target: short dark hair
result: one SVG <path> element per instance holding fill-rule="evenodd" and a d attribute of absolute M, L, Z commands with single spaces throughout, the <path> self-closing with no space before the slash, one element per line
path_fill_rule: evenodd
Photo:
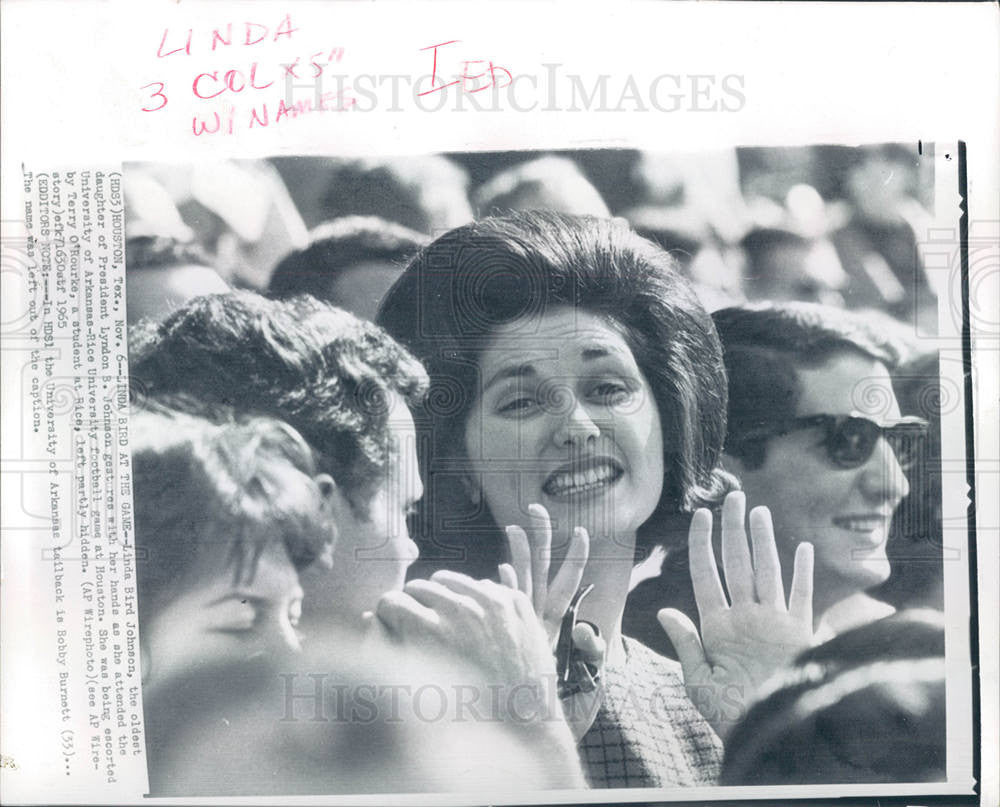
<path fill-rule="evenodd" d="M 624 221 L 533 211 L 486 219 L 448 232 L 419 253 L 383 301 L 377 321 L 425 362 L 431 379 L 426 408 L 432 423 L 433 454 L 436 459 L 464 459 L 464 425 L 476 395 L 477 360 L 496 327 L 526 315 L 540 315 L 552 307 L 571 306 L 606 318 L 621 326 L 638 365 L 653 389 L 663 429 L 666 473 L 660 505 L 647 526 L 660 521 L 658 517 L 720 500 L 735 483 L 718 465 L 725 431 L 726 384 L 719 342 L 711 319 L 669 255 L 632 231 Z"/>
<path fill-rule="evenodd" d="M 331 529 L 323 517 L 320 493 L 313 480 L 315 468 L 312 452 L 301 436 L 286 424 L 273 419 L 257 418 L 218 425 L 159 406 L 137 413 L 132 422 L 132 474 L 135 503 L 136 546 L 140 551 L 137 567 L 141 614 L 150 614 L 180 591 L 209 548 L 223 544 L 232 568 L 234 582 L 253 579 L 261 553 L 268 542 L 280 539 L 297 571 L 309 566 L 332 541 Z"/>
<path fill-rule="evenodd" d="M 126 239 L 126 268 L 130 271 L 134 270 L 157 269 L 179 266 L 192 265 L 215 268 L 214 262 L 198 244 L 191 242 L 186 243 L 174 238 L 161 236 L 137 236 Z"/>
<path fill-rule="evenodd" d="M 169 399 L 181 409 L 210 418 L 223 407 L 284 420 L 301 433 L 315 452 L 318 469 L 331 475 L 361 513 L 366 513 L 369 500 L 390 461 L 388 434 L 389 394 L 397 393 L 410 405 L 422 398 L 428 380 L 420 364 L 378 327 L 306 295 L 286 301 L 270 300 L 246 291 L 194 298 L 165 319 L 130 332 L 131 374 L 137 394 Z"/>
<path fill-rule="evenodd" d="M 302 294 L 310 294 L 320 299 L 329 299 L 331 282 L 343 271 L 361 262 L 380 261 L 397 265 L 402 269 L 418 250 L 429 242 L 429 237 L 402 225 L 374 216 L 347 216 L 326 222 L 313 229 L 307 246 L 288 255 L 277 265 L 270 279 L 269 293 L 280 299 Z"/>
<path fill-rule="evenodd" d="M 724 308 L 712 314 L 723 348 L 729 388 L 726 452 L 740 459 L 750 469 L 758 468 L 765 461 L 767 438 L 756 437 L 744 439 L 744 435 L 753 430 L 794 416 L 802 393 L 797 368 L 816 367 L 842 352 L 856 352 L 882 363 L 891 371 L 898 365 L 902 354 L 901 346 L 869 325 L 862 316 L 833 307 L 801 302 L 754 304 Z"/>
<path fill-rule="evenodd" d="M 751 278 L 763 277 L 767 272 L 769 253 L 778 247 L 795 247 L 806 251 L 813 243 L 812 240 L 791 230 L 773 227 L 762 227 L 751 230 L 740 240 L 739 245 L 744 252 L 747 260 L 747 275 Z"/>

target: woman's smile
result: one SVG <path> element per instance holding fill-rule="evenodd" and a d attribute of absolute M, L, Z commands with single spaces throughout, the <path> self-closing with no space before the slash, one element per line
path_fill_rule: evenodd
<path fill-rule="evenodd" d="M 609 538 L 617 543 L 632 543 L 637 529 L 657 507 L 663 488 L 663 441 L 659 413 L 651 390 L 617 324 L 585 311 L 560 306 L 531 321 L 516 321 L 497 328 L 492 341 L 480 357 L 480 377 L 485 380 L 466 425 L 466 449 L 471 462 L 473 479 L 497 524 L 522 524 L 529 504 L 542 503 L 551 515 L 559 541 L 568 541 L 571 528 L 584 525 L 595 539 Z"/>
<path fill-rule="evenodd" d="M 548 497 L 556 499 L 568 499 L 581 496 L 601 495 L 621 480 L 624 474 L 621 464 L 610 458 L 596 457 L 556 469 L 550 474 L 542 486 L 542 490 Z"/>

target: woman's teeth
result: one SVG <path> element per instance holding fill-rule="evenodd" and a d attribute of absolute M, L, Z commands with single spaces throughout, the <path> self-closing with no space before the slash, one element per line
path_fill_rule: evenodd
<path fill-rule="evenodd" d="M 843 517 L 834 519 L 834 524 L 843 529 L 861 533 L 870 533 L 885 527 L 885 519 L 880 516 L 878 517 Z"/>
<path fill-rule="evenodd" d="M 585 493 L 614 483 L 620 477 L 622 472 L 617 468 L 609 464 L 603 464 L 589 469 L 573 472 L 558 472 L 549 477 L 542 489 L 546 494 L 555 496 Z"/>

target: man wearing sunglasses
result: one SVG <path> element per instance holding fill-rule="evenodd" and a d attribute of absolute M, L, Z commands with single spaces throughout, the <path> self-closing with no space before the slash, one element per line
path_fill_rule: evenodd
<path fill-rule="evenodd" d="M 726 308 L 713 315 L 723 345 L 729 383 L 729 416 L 724 465 L 741 479 L 750 506 L 763 505 L 770 507 L 783 568 L 790 568 L 797 544 L 808 540 L 815 548 L 814 615 L 821 638 L 890 614 L 893 609 L 865 593 L 887 579 L 891 571 L 885 548 L 894 511 L 910 490 L 906 474 L 927 424 L 918 418 L 902 418 L 889 375 L 901 360 L 897 346 L 859 316 L 820 305 L 789 303 Z"/>

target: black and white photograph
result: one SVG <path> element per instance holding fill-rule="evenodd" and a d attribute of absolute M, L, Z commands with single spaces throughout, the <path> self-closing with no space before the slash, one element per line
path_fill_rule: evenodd
<path fill-rule="evenodd" d="M 940 409 L 957 401 L 939 374 L 935 283 L 920 261 L 918 238 L 934 215 L 934 144 L 883 143 L 856 147 L 745 148 L 677 155 L 627 150 L 431 154 L 396 158 L 285 157 L 201 165 L 129 164 L 124 167 L 132 451 L 143 698 L 151 795 L 341 794 L 943 782 L 948 777 Z"/>
<path fill-rule="evenodd" d="M 1000 136 L 999 9 L 984 2 L 575 3 L 247 0 L 0 0 L 2 143 L 0 307 L 0 803 L 16 805 L 248 804 L 339 805 L 757 804 L 796 807 L 995 807 L 1000 789 L 997 617 L 1000 453 Z"/>

